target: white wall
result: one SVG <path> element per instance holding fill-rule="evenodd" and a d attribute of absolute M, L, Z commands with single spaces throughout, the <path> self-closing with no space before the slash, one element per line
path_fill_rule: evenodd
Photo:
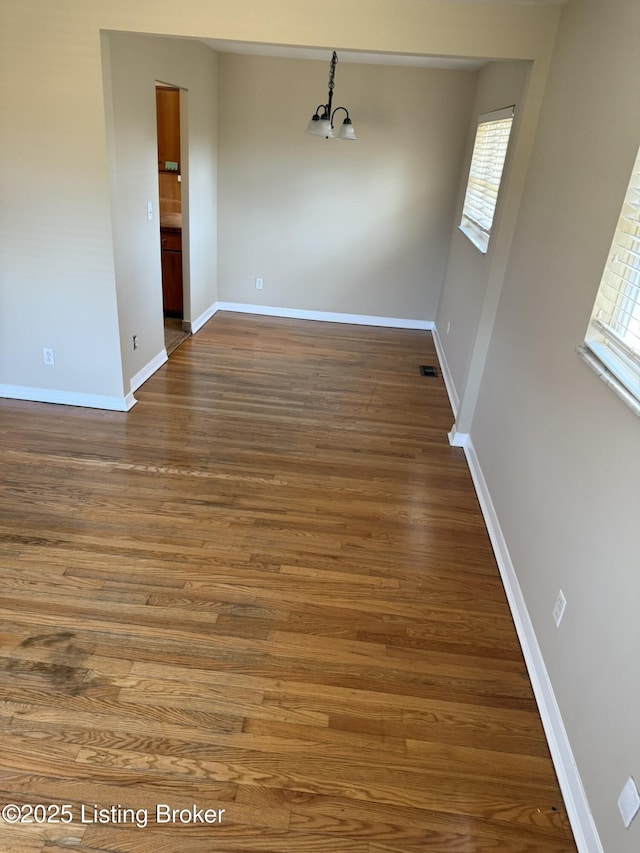
<path fill-rule="evenodd" d="M 564 11 L 543 111 L 471 431 L 472 438 L 544 658 L 595 820 L 606 853 L 636 853 L 640 848 L 640 817 L 625 831 L 615 802 L 629 774 L 640 784 L 640 555 L 638 532 L 640 513 L 640 425 L 637 418 L 578 357 L 575 350 L 583 338 L 640 139 L 640 101 L 635 95 L 640 71 L 640 5 L 634 0 L 583 0 L 569 4 Z M 559 630 L 552 621 L 552 609 L 560 587 L 569 602 Z"/>
<path fill-rule="evenodd" d="M 220 299 L 226 301 L 291 308 L 434 321 L 441 287 L 471 100 L 476 82 L 476 73 L 356 64 L 337 62 L 334 104 L 348 107 L 359 139 L 353 142 L 321 139 L 303 133 L 318 104 L 326 101 L 330 51 L 325 62 L 220 54 Z M 264 290 L 255 290 L 255 277 L 264 278 Z"/>
<path fill-rule="evenodd" d="M 160 257 L 155 80 L 181 87 L 182 160 L 183 192 L 183 254 L 189 258 L 189 273 L 185 281 L 184 320 L 193 321 L 217 300 L 217 85 L 216 54 L 203 44 L 181 39 L 171 39 L 110 32 L 103 38 L 108 126 L 112 155 L 111 181 L 117 292 L 124 376 L 129 381 L 164 349 Z M 154 213 L 152 221 L 147 220 L 147 201 L 152 201 Z M 138 348 L 134 351 L 132 343 L 133 334 L 137 337 Z"/>

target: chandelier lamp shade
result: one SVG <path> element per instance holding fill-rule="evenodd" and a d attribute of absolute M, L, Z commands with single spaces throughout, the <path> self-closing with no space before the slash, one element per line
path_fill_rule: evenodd
<path fill-rule="evenodd" d="M 347 109 L 341 106 L 332 110 L 332 105 L 335 83 L 334 84 L 335 70 L 338 60 L 337 53 L 333 51 L 330 67 L 328 90 L 328 99 L 326 104 L 320 104 L 317 108 L 309 123 L 305 132 L 309 134 L 322 137 L 355 140 L 357 137 Z M 346 113 L 338 134 L 334 133 L 334 116 L 341 111 Z"/>

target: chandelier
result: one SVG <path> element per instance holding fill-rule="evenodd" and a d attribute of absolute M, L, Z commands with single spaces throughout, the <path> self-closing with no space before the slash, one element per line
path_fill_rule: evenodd
<path fill-rule="evenodd" d="M 323 137 L 355 140 L 357 137 L 347 109 L 341 106 L 332 110 L 332 103 L 335 85 L 334 80 L 336 67 L 338 60 L 337 53 L 333 51 L 330 67 L 328 90 L 328 99 L 326 104 L 320 104 L 317 108 L 309 123 L 305 132 L 309 134 Z M 333 121 L 335 114 L 342 110 L 346 115 L 338 133 L 334 133 Z"/>

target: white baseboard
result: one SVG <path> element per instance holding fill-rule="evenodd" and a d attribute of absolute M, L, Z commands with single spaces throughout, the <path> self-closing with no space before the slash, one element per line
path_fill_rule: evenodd
<path fill-rule="evenodd" d="M 449 442 L 451 446 L 462 447 L 466 447 L 470 440 L 469 433 L 461 433 L 457 432 L 455 423 L 448 435 Z"/>
<path fill-rule="evenodd" d="M 467 434 L 456 434 L 465 440 L 456 446 L 463 446 L 475 488 L 493 548 L 529 674 L 553 761 L 578 850 L 582 853 L 603 853 L 602 847 L 552 686 L 528 611 L 490 493 L 471 439 Z"/>
<path fill-rule="evenodd" d="M 167 354 L 164 348 L 137 373 L 132 378 L 130 382 L 130 392 L 124 397 L 113 397 L 22 386 L 0 385 L 0 397 L 36 402 L 40 402 L 126 412 L 130 410 L 137 402 L 133 393 L 154 373 L 167 361 Z"/>
<path fill-rule="evenodd" d="M 0 385 L 0 397 L 35 402 L 40 402 L 125 412 L 130 410 L 136 402 L 131 392 L 124 397 L 97 395 L 24 386 Z"/>
<path fill-rule="evenodd" d="M 434 327 L 433 321 L 385 317 L 370 315 L 351 314 L 316 311 L 237 303 L 218 302 L 216 310 L 254 314 L 258 315 L 310 320 L 327 322 L 395 328 L 418 329 L 432 331 Z"/>
<path fill-rule="evenodd" d="M 455 386 L 451 372 L 448 365 L 445 353 L 437 328 L 434 325 L 433 332 L 433 339 L 443 378 L 454 416 L 457 417 L 459 405 L 459 398 Z"/>
<path fill-rule="evenodd" d="M 190 330 L 193 335 L 202 328 L 206 323 L 212 317 L 220 310 L 220 302 L 215 302 L 199 315 L 199 317 L 190 324 Z"/>
<path fill-rule="evenodd" d="M 136 390 L 167 361 L 167 353 L 165 348 L 164 348 L 139 371 L 131 378 L 130 385 L 132 394 Z"/>

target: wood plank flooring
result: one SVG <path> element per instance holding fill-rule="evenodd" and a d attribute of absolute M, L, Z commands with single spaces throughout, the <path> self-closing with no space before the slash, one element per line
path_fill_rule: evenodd
<path fill-rule="evenodd" d="M 448 446 L 447 433 L 453 422 L 442 379 L 421 377 L 418 366 L 437 363 L 430 333 L 254 317 L 219 313 L 135 394 L 139 403 L 127 414 L 0 400 L 0 727 L 0 805 L 15 804 L 30 823 L 0 823 L 0 850 L 12 853 L 209 853 L 568 853 L 575 849 L 529 682 L 462 450 Z"/>

